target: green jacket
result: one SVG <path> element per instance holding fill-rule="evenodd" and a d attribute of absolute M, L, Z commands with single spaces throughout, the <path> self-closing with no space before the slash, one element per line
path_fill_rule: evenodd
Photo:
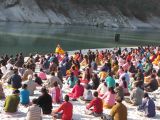
<path fill-rule="evenodd" d="M 19 96 L 12 94 L 14 95 L 7 96 L 6 100 L 5 101 L 4 108 L 5 112 L 8 112 L 13 113 L 17 111 L 18 105 L 20 100 Z"/>

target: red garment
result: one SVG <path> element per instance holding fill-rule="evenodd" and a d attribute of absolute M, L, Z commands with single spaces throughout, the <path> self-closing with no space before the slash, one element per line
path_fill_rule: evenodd
<path fill-rule="evenodd" d="M 76 84 L 73 88 L 71 93 L 67 94 L 69 95 L 69 97 L 76 99 L 80 97 L 81 96 L 83 96 L 84 91 L 84 87 L 82 85 L 78 85 Z"/>
<path fill-rule="evenodd" d="M 101 114 L 103 111 L 103 104 L 101 99 L 99 98 L 95 98 L 95 100 L 94 98 L 86 108 L 89 109 L 93 106 L 94 108 L 92 111 L 96 113 Z"/>
<path fill-rule="evenodd" d="M 69 102 L 65 102 L 55 111 L 56 113 L 59 112 L 63 111 L 62 116 L 62 120 L 72 120 L 73 109 L 73 105 Z"/>

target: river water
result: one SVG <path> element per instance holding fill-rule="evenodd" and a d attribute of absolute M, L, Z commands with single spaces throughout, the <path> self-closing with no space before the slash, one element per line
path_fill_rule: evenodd
<path fill-rule="evenodd" d="M 15 55 L 16 53 L 23 52 L 26 56 L 30 53 L 48 53 L 53 52 L 57 44 L 60 44 L 64 50 L 70 51 L 71 50 L 83 49 L 100 48 L 122 47 L 130 46 L 151 45 L 160 45 L 160 30 L 156 29 L 131 29 L 123 28 L 119 29 L 113 28 L 106 28 L 87 26 L 83 25 L 79 26 L 75 25 L 58 25 L 40 24 L 26 23 L 0 22 L 0 55 L 7 54 L 11 55 L 11 54 Z M 116 43 L 114 40 L 114 37 L 116 33 L 120 33 L 121 37 L 120 41 Z"/>

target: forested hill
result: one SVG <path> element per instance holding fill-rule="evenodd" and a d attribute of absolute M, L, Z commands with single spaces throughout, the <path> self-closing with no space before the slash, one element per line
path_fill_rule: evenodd
<path fill-rule="evenodd" d="M 134 28 L 139 27 L 160 28 L 160 18 L 159 20 L 160 12 L 160 1 L 158 0 L 0 0 L 0 21 L 10 21 L 33 22 L 44 23 L 67 24 L 73 24 L 92 25 L 99 26 L 120 27 L 129 27 Z"/>

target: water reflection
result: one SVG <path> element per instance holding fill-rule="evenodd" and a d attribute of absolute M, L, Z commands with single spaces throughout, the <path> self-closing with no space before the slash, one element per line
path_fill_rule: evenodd
<path fill-rule="evenodd" d="M 60 25 L 38 24 L 32 24 L 34 23 L 29 24 L 23 23 L 14 23 L 10 22 L 6 23 L 4 22 L 0 22 L 0 55 L 4 54 L 5 53 L 11 54 L 15 54 L 22 51 L 26 55 L 30 53 L 45 53 L 52 52 L 58 43 L 66 50 L 86 49 L 87 48 L 103 48 L 107 47 L 126 46 L 131 46 L 142 45 L 153 44 L 160 45 L 160 30 L 152 29 L 154 30 L 148 29 L 140 29 L 136 30 L 130 29 L 117 29 L 105 28 L 101 28 L 86 26 L 72 26 L 64 25 L 66 26 Z M 121 40 L 119 43 L 115 43 L 114 40 L 114 36 L 117 32 L 121 34 Z"/>

